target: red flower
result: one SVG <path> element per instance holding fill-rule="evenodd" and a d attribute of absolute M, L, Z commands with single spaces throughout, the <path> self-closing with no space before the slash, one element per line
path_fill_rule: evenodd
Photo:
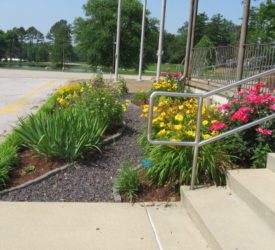
<path fill-rule="evenodd" d="M 221 130 L 228 127 L 227 126 L 225 123 L 224 123 L 217 121 L 215 121 L 209 128 L 210 131 L 217 131 Z"/>
<path fill-rule="evenodd" d="M 219 107 L 218 110 L 221 111 L 229 109 L 231 106 L 231 104 L 229 103 L 225 104 L 224 104 Z"/>
<path fill-rule="evenodd" d="M 181 74 L 180 72 L 175 72 L 171 75 L 175 78 L 176 78 L 182 75 Z"/>
<path fill-rule="evenodd" d="M 256 131 L 264 135 L 271 135 L 273 131 L 271 130 L 269 130 L 263 129 L 259 127 L 259 128 L 256 129 Z"/>
<path fill-rule="evenodd" d="M 260 91 L 265 84 L 266 83 L 260 82 L 259 82 L 254 85 L 254 86 L 256 90 L 256 91 L 260 92 Z"/>

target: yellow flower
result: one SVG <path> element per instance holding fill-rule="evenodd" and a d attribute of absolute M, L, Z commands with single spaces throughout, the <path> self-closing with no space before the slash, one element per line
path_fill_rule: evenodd
<path fill-rule="evenodd" d="M 160 127 L 165 127 L 165 123 L 163 122 L 161 122 L 160 125 Z"/>
<path fill-rule="evenodd" d="M 182 129 L 182 125 L 178 124 L 180 125 L 174 125 L 174 129 L 177 130 L 181 130 Z"/>
<path fill-rule="evenodd" d="M 181 121 L 179 122 L 183 121 L 183 115 L 179 114 L 178 113 L 175 117 L 176 122 L 177 121 Z"/>
<path fill-rule="evenodd" d="M 173 127 L 173 125 L 170 121 L 167 125 L 169 129 L 172 129 Z"/>
<path fill-rule="evenodd" d="M 156 124 L 159 120 L 160 119 L 156 118 L 152 120 L 152 124 Z"/>
<path fill-rule="evenodd" d="M 212 136 L 208 134 L 204 134 L 202 135 L 203 139 L 208 139 L 212 137 Z"/>
<path fill-rule="evenodd" d="M 183 110 L 184 106 L 183 105 L 179 105 L 178 109 L 179 107 L 179 110 Z"/>
<path fill-rule="evenodd" d="M 185 134 L 188 136 L 195 137 L 195 132 L 193 131 L 187 131 Z"/>
<path fill-rule="evenodd" d="M 204 125 L 204 126 L 208 124 L 208 121 L 207 120 L 203 120 L 202 125 Z"/>
<path fill-rule="evenodd" d="M 59 102 L 59 104 L 65 107 L 69 105 L 68 104 L 64 98 L 60 98 L 58 102 Z"/>
<path fill-rule="evenodd" d="M 211 124 L 215 124 L 213 123 L 217 122 L 217 120 L 213 120 L 212 119 Z"/>
<path fill-rule="evenodd" d="M 161 137 L 161 136 L 165 136 L 167 132 L 165 131 L 167 130 L 163 129 L 161 130 L 156 134 Z"/>

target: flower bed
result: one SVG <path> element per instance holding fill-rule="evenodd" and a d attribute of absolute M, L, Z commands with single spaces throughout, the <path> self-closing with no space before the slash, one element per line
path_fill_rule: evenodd
<path fill-rule="evenodd" d="M 196 184 L 209 184 L 224 185 L 226 180 L 226 173 L 228 169 L 244 167 L 265 167 L 266 158 L 267 152 L 275 152 L 275 126 L 274 121 L 269 121 L 258 127 L 251 128 L 237 134 L 209 144 L 202 146 L 199 151 Z M 160 188 L 168 188 L 168 190 L 176 190 L 181 185 L 189 185 L 191 180 L 193 153 L 193 147 L 175 146 L 152 145 L 147 142 L 146 135 L 146 126 L 138 141 L 143 149 L 145 161 L 151 162 L 149 168 L 145 170 L 135 169 L 134 166 L 126 171 L 126 176 L 131 174 L 131 168 L 135 173 L 136 178 L 134 188 L 129 184 L 128 189 L 124 186 L 122 193 L 131 200 L 136 195 L 135 199 L 138 201 L 140 196 L 144 196 L 144 186 L 155 186 L 155 189 Z M 201 140 L 208 139 L 228 130 L 274 113 L 275 97 L 270 94 L 261 92 L 265 83 L 257 83 L 250 89 L 243 89 L 233 97 L 229 99 L 228 103 L 220 106 L 208 105 L 203 105 L 202 109 Z M 194 141 L 196 128 L 196 118 L 198 106 L 197 100 L 192 98 L 158 97 L 153 108 L 152 133 L 152 138 L 157 140 L 176 141 Z M 154 82 L 153 87 L 150 93 L 156 90 L 167 91 L 185 91 L 182 84 L 170 78 L 172 74 L 168 74 L 157 82 Z M 149 105 L 143 102 L 142 109 L 142 117 L 147 121 Z M 117 183 L 118 189 L 128 182 L 123 179 L 123 168 L 120 174 L 120 181 Z M 142 98 L 150 95 L 145 93 L 143 95 L 139 94 Z"/>
<path fill-rule="evenodd" d="M 84 83 L 75 83 L 64 86 L 57 90 L 40 109 L 36 114 L 32 114 L 25 119 L 21 119 L 18 127 L 0 146 L 0 180 L 1 188 L 5 188 L 9 185 L 16 185 L 33 178 L 48 171 L 61 166 L 65 162 L 73 162 L 82 158 L 91 151 L 100 151 L 101 139 L 106 133 L 115 132 L 116 129 L 122 126 L 123 116 L 123 111 L 129 103 L 123 104 L 121 100 L 122 96 L 122 91 L 119 87 L 105 83 L 102 79 L 97 79 L 93 81 Z M 43 157 L 38 160 L 34 156 Z"/>

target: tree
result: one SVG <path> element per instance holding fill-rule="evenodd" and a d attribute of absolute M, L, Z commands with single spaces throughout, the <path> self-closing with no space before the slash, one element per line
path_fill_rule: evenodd
<path fill-rule="evenodd" d="M 50 54 L 51 61 L 54 67 L 63 66 L 66 60 L 69 59 L 72 54 L 73 51 L 72 46 L 71 27 L 67 22 L 67 21 L 62 19 L 54 24 L 47 35 L 47 39 L 51 40 L 51 56 Z"/>
<path fill-rule="evenodd" d="M 12 30 L 8 30 L 6 33 L 6 37 L 7 47 L 6 54 L 10 61 L 14 58 L 19 57 L 20 45 L 19 40 L 18 42 L 17 28 L 13 28 Z"/>
<path fill-rule="evenodd" d="M 248 33 L 248 40 L 250 43 L 261 42 L 274 42 L 275 40 L 275 1 L 273 0 L 266 0 L 266 1 L 260 4 L 259 8 L 253 7 L 250 12 L 249 24 Z"/>
<path fill-rule="evenodd" d="M 116 31 L 117 5 L 117 1 L 111 0 L 89 0 L 84 6 L 85 13 L 87 18 L 77 18 L 74 23 L 74 29 L 78 50 L 81 51 L 82 57 L 85 53 L 88 63 L 95 65 L 112 66 L 113 60 L 113 50 L 115 45 Z M 121 24 L 121 35 L 120 44 L 121 48 L 120 59 L 120 64 L 122 67 L 131 68 L 131 67 L 138 68 L 138 63 L 141 29 L 142 9 L 142 5 L 139 0 L 124 0 L 122 5 Z M 146 17 L 145 50 L 144 63 L 147 63 L 155 59 L 157 40 L 156 32 L 157 33 L 156 21 L 149 18 L 149 13 L 147 10 Z"/>
<path fill-rule="evenodd" d="M 225 46 L 234 43 L 234 32 L 236 32 L 236 25 L 224 18 L 221 14 L 218 14 L 213 16 L 207 26 L 206 31 L 208 36 L 215 46 Z"/>
<path fill-rule="evenodd" d="M 7 45 L 6 36 L 4 31 L 0 30 L 0 59 L 5 57 L 6 55 Z"/>

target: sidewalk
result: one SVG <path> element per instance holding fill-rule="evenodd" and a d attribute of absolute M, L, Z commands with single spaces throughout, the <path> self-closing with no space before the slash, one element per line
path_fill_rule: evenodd
<path fill-rule="evenodd" d="M 0 249 L 7 250 L 31 250 L 35 249 L 44 250 L 53 250 L 112 249 L 143 249 L 207 249 L 207 244 L 196 229 L 180 203 L 157 203 L 137 204 L 133 205 L 124 203 L 52 203 L 0 202 Z"/>

